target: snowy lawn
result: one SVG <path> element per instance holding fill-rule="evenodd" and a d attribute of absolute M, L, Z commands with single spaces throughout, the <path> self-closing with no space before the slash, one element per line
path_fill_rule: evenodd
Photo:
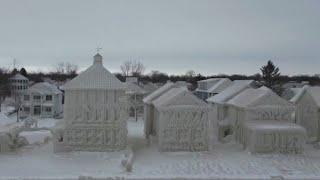
<path fill-rule="evenodd" d="M 233 179 L 271 179 L 271 177 L 283 176 L 288 179 L 320 179 L 320 151 L 309 147 L 303 155 L 279 155 L 275 154 L 267 155 L 251 155 L 236 144 L 228 144 L 218 145 L 212 152 L 196 153 L 185 152 L 175 153 L 162 153 L 158 152 L 156 145 L 148 145 L 143 136 L 143 121 L 139 121 L 129 120 L 128 124 L 129 132 L 129 144 L 134 152 L 133 169 L 131 173 L 127 173 L 121 165 L 121 161 L 125 152 L 102 153 L 78 152 L 54 154 L 53 151 L 52 143 L 44 144 L 35 144 L 21 149 L 17 152 L 8 154 L 0 154 L 0 177 L 3 179 L 35 178 L 42 179 L 78 179 L 79 176 L 100 178 L 115 177 L 122 177 L 128 179 L 167 179 L 178 178 L 201 179 L 216 179 L 220 178 Z M 41 140 L 49 133 L 44 131 L 42 132 L 23 132 L 24 136 L 36 142 Z M 58 120 L 47 119 L 42 122 L 44 127 L 52 127 L 53 122 Z"/>

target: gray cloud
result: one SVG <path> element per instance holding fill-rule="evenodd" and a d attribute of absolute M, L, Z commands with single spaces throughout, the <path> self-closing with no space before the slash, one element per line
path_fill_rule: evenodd
<path fill-rule="evenodd" d="M 223 0 L 219 1 L 203 0 L 170 0 L 152 1 L 146 0 L 124 1 L 118 0 L 112 1 L 96 0 L 92 1 L 76 0 L 58 0 L 54 1 L 34 0 L 25 1 L 11 0 L 0 0 L 0 61 L 2 66 L 9 66 L 13 58 L 17 58 L 19 65 L 28 67 L 34 70 L 52 70 L 54 65 L 61 61 L 68 61 L 78 64 L 82 69 L 92 63 L 92 57 L 97 46 L 102 46 L 106 66 L 113 71 L 119 71 L 119 65 L 129 57 L 140 58 L 147 67 L 149 71 L 154 69 L 175 74 L 184 73 L 187 69 L 192 69 L 203 74 L 232 73 L 252 74 L 257 72 L 260 66 L 272 58 L 285 74 L 302 73 L 319 73 L 320 59 L 319 49 L 320 45 L 320 20 L 319 1 L 281 0 L 258 1 L 250 0 Z"/>

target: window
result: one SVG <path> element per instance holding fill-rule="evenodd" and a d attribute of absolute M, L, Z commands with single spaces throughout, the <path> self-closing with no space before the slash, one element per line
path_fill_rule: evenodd
<path fill-rule="evenodd" d="M 24 99 L 25 101 L 29 101 L 30 100 L 30 96 L 28 95 L 24 95 Z"/>
<path fill-rule="evenodd" d="M 24 107 L 24 112 L 25 112 L 29 113 L 30 111 L 30 107 Z"/>
<path fill-rule="evenodd" d="M 42 96 L 36 95 L 32 97 L 34 98 L 33 99 L 37 101 L 40 101 L 41 97 Z"/>
<path fill-rule="evenodd" d="M 46 101 L 52 101 L 52 95 L 46 95 Z"/>
<path fill-rule="evenodd" d="M 51 112 L 52 110 L 52 108 L 50 107 L 44 107 L 45 112 Z"/>

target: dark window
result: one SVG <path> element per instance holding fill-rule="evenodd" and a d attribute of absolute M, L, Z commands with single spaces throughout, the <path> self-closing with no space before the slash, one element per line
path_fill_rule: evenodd
<path fill-rule="evenodd" d="M 50 107 L 44 107 L 45 112 L 51 112 L 52 110 L 52 108 Z"/>
<path fill-rule="evenodd" d="M 46 95 L 46 101 L 52 101 L 52 95 Z"/>
<path fill-rule="evenodd" d="M 41 96 L 37 95 L 33 96 L 34 101 L 35 100 L 38 100 L 38 102 L 41 98 Z"/>
<path fill-rule="evenodd" d="M 28 95 L 24 95 L 24 99 L 25 101 L 29 101 L 30 100 L 30 96 Z"/>

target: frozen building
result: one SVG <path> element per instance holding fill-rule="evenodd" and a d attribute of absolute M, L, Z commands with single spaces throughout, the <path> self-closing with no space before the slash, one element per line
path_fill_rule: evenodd
<path fill-rule="evenodd" d="M 286 89 L 282 92 L 281 97 L 287 100 L 290 100 L 291 99 L 296 95 L 302 90 L 302 86 L 301 88 L 290 88 Z"/>
<path fill-rule="evenodd" d="M 231 125 L 226 118 L 228 105 L 228 104 L 225 103 L 240 93 L 249 88 L 256 88 L 260 85 L 259 84 L 252 80 L 236 80 L 232 82 L 232 84 L 220 93 L 207 99 L 207 102 L 212 105 L 213 108 L 215 112 L 215 116 L 214 119 L 216 119 L 217 124 L 215 124 L 215 127 L 217 127 L 218 136 L 220 140 L 224 137 L 232 133 L 231 131 L 232 131 Z"/>
<path fill-rule="evenodd" d="M 230 85 L 231 85 L 232 81 L 230 79 L 226 78 L 210 78 L 212 79 L 203 80 L 198 82 L 198 87 L 195 91 L 195 93 L 199 98 L 203 100 L 207 100 L 210 97 L 220 93 L 221 92 Z"/>
<path fill-rule="evenodd" d="M 116 151 L 126 148 L 127 142 L 127 99 L 125 93 L 125 85 L 121 82 L 103 66 L 102 57 L 99 53 L 94 56 L 94 64 L 82 73 L 70 81 L 64 86 L 65 92 L 64 119 L 56 125 L 54 132 L 54 146 L 56 152 L 61 151 Z"/>
<path fill-rule="evenodd" d="M 160 151 L 207 151 L 209 148 L 209 127 L 210 111 L 206 103 L 198 98 L 189 91 L 188 91 L 186 87 L 180 87 L 178 88 L 173 88 L 168 91 L 153 101 L 152 103 L 155 107 L 155 117 L 152 122 L 151 131 L 158 141 L 158 146 Z"/>
<path fill-rule="evenodd" d="M 173 88 L 178 87 L 182 87 L 178 84 L 176 84 L 171 82 L 167 82 L 166 84 L 159 88 L 155 91 L 147 96 L 143 99 L 144 107 L 144 126 L 145 134 L 146 138 L 149 138 L 149 135 L 153 135 L 155 132 L 154 133 L 153 128 L 154 130 L 152 122 L 154 121 L 155 111 L 155 110 L 154 106 L 152 102 L 156 99 L 161 96 L 168 91 Z"/>
<path fill-rule="evenodd" d="M 293 97 L 290 101 L 294 103 L 296 106 L 296 122 L 306 128 L 307 132 L 309 138 L 313 139 L 317 138 L 317 142 L 318 141 L 320 140 L 320 127 L 319 129 L 320 123 L 320 87 L 316 86 L 313 87 L 309 86 L 304 86 L 300 92 Z"/>
<path fill-rule="evenodd" d="M 294 105 L 280 97 L 271 90 L 265 87 L 262 87 L 257 89 L 249 88 L 239 94 L 227 102 L 228 106 L 226 119 L 232 126 L 235 139 L 251 152 L 258 153 L 278 152 L 287 153 L 301 153 L 304 147 L 306 138 L 306 130 L 301 126 L 294 123 L 294 116 L 295 110 Z"/>
<path fill-rule="evenodd" d="M 22 105 L 21 110 L 19 114 L 21 117 L 34 116 L 38 116 L 42 118 L 57 117 L 61 117 L 62 115 L 63 109 L 62 100 L 63 94 L 55 85 L 47 83 L 48 82 L 40 82 L 42 83 L 37 83 L 30 87 L 23 96 L 22 101 Z"/>
<path fill-rule="evenodd" d="M 24 94 L 27 90 L 28 88 L 29 82 L 28 78 L 27 78 L 19 73 L 17 73 L 17 74 L 10 78 L 9 79 L 11 94 L 13 96 L 20 96 Z"/>

